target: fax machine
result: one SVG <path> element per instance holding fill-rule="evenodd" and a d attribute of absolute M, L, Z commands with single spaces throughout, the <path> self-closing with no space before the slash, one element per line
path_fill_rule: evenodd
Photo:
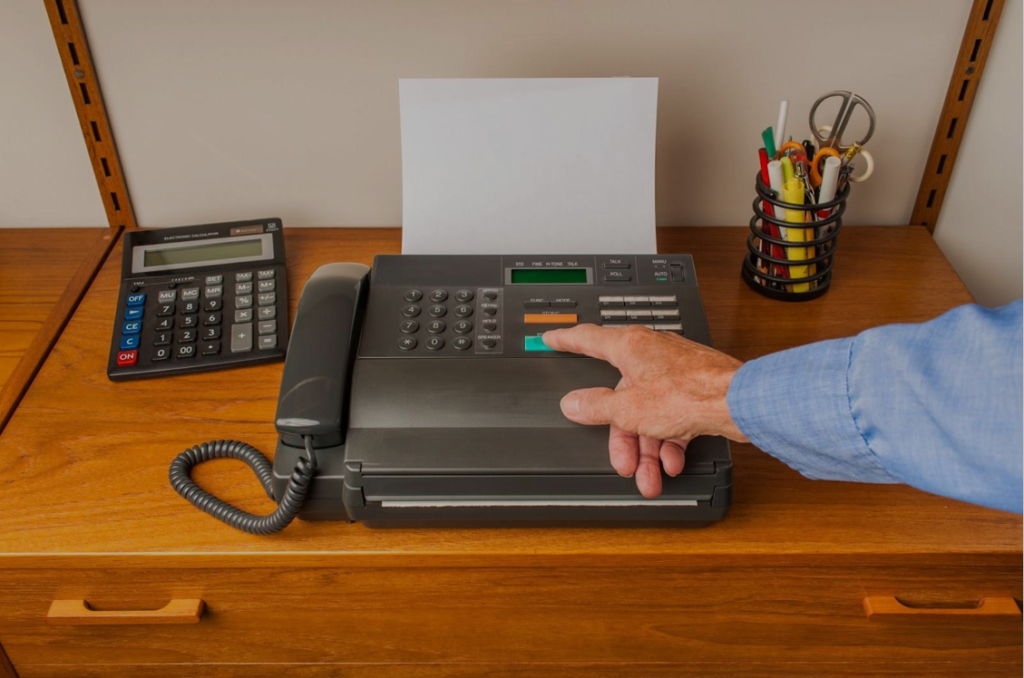
<path fill-rule="evenodd" d="M 223 441 L 186 450 L 172 466 L 171 481 L 188 500 L 235 526 L 254 532 L 276 532 L 297 513 L 301 519 L 362 521 L 370 526 L 466 524 L 654 524 L 703 525 L 724 517 L 731 497 L 731 455 L 726 439 L 705 436 L 689 443 L 683 474 L 665 478 L 662 496 L 648 501 L 637 492 L 634 480 L 618 476 L 608 462 L 608 428 L 580 426 L 564 418 L 558 405 L 563 394 L 578 388 L 617 385 L 619 372 L 603 361 L 549 350 L 540 337 L 547 330 L 584 322 L 617 327 L 638 324 L 710 345 L 709 332 L 690 255 L 482 256 L 378 255 L 371 270 L 357 263 L 323 265 L 305 284 L 290 341 L 275 421 L 280 437 L 272 467 L 248 445 Z M 280 506 L 273 517 L 252 517 L 206 494 L 187 479 L 191 466 L 213 456 L 236 456 L 249 462 Z"/>

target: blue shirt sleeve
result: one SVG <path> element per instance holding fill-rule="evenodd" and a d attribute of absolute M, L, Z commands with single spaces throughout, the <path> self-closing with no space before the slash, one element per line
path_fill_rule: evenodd
<path fill-rule="evenodd" d="M 769 355 L 744 364 L 733 378 L 727 398 L 733 421 L 752 443 L 811 478 L 880 483 L 904 483 L 937 494 L 1016 513 L 1022 513 L 1022 463 L 1024 459 L 1024 390 L 1022 301 L 995 310 L 967 304 L 926 323 L 882 326 L 850 338 L 826 341 Z"/>

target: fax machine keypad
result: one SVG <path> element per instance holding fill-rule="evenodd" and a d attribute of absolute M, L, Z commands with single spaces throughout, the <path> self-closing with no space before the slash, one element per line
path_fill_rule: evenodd
<path fill-rule="evenodd" d="M 401 353 L 414 356 L 443 355 L 452 356 L 476 353 L 501 353 L 500 321 L 501 317 L 501 288 L 432 287 L 427 289 L 409 288 L 400 291 L 402 304 L 396 315 L 396 346 Z"/>

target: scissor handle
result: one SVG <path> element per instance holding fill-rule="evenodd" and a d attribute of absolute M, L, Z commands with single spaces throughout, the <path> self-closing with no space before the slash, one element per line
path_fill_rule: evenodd
<path fill-rule="evenodd" d="M 874 110 L 865 99 L 849 91 L 838 90 L 829 92 L 818 98 L 810 110 L 809 121 L 812 134 L 818 143 L 819 148 L 826 147 L 832 147 L 845 152 L 852 144 L 843 144 L 841 137 L 853 114 L 854 109 L 859 106 L 865 110 L 869 118 L 869 127 L 864 137 L 854 143 L 863 146 L 873 135 L 876 120 Z M 823 137 L 816 122 L 816 111 L 824 101 L 835 97 L 840 97 L 842 102 L 835 121 L 831 126 L 830 137 Z"/>

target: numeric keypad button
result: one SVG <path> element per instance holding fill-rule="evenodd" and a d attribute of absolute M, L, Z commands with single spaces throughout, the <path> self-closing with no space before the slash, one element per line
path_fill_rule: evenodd
<path fill-rule="evenodd" d="M 153 361 L 158 361 L 167 360 L 170 356 L 171 352 L 171 348 L 168 346 L 160 346 L 153 351 L 152 358 Z"/>
<path fill-rule="evenodd" d="M 443 338 L 439 336 L 433 336 L 425 341 L 425 345 L 427 349 L 435 351 L 444 348 L 445 342 Z"/>
<path fill-rule="evenodd" d="M 470 301 L 474 298 L 474 292 L 468 289 L 461 289 L 456 292 L 455 297 L 456 301 L 462 303 L 466 303 Z"/>
<path fill-rule="evenodd" d="M 222 321 L 222 313 L 218 312 L 209 313 L 204 316 L 203 323 L 208 326 L 213 325 L 219 325 Z"/>
<path fill-rule="evenodd" d="M 187 301 L 182 301 L 179 305 L 179 312 L 182 314 L 187 314 L 196 313 L 199 308 L 199 302 L 196 300 L 191 300 Z"/>
<path fill-rule="evenodd" d="M 428 332 L 434 334 L 443 333 L 446 328 L 445 322 L 440 320 L 434 320 L 429 322 L 426 326 Z"/>
<path fill-rule="evenodd" d="M 418 344 L 416 337 L 408 336 L 404 337 L 398 341 L 398 349 L 405 351 L 409 351 L 415 349 Z"/>
<path fill-rule="evenodd" d="M 466 320 L 461 320 L 454 323 L 453 328 L 456 333 L 461 334 L 466 334 L 473 330 L 473 322 Z"/>
<path fill-rule="evenodd" d="M 246 352 L 251 351 L 253 347 L 252 328 L 252 323 L 245 323 L 243 324 L 233 324 L 231 330 L 231 340 L 230 349 L 232 353 Z"/>
<path fill-rule="evenodd" d="M 222 300 L 217 298 L 209 299 L 204 302 L 204 311 L 209 312 L 217 311 L 221 309 L 223 304 Z"/>
<path fill-rule="evenodd" d="M 197 337 L 197 333 L 196 330 L 191 329 L 179 330 L 176 336 L 177 343 L 190 343 L 196 341 Z"/>
<path fill-rule="evenodd" d="M 448 297 L 447 291 L 441 289 L 437 289 L 432 291 L 429 296 L 429 299 L 434 302 L 444 302 Z"/>
<path fill-rule="evenodd" d="M 220 353 L 220 341 L 207 341 L 202 343 L 201 348 L 201 355 L 216 355 Z"/>
<path fill-rule="evenodd" d="M 194 314 L 186 315 L 182 317 L 178 327 L 185 328 L 189 328 L 198 326 L 199 322 L 198 315 Z"/>
<path fill-rule="evenodd" d="M 170 344 L 173 338 L 173 334 L 170 332 L 159 332 L 154 335 L 154 341 L 153 343 L 155 346 L 166 345 Z"/>
<path fill-rule="evenodd" d="M 158 331 L 171 330 L 174 326 L 174 317 L 166 317 L 159 321 L 155 324 L 154 328 Z"/>
<path fill-rule="evenodd" d="M 176 358 L 193 358 L 196 353 L 196 344 L 188 344 L 179 345 L 175 352 Z"/>
<path fill-rule="evenodd" d="M 163 304 L 158 304 L 156 312 L 156 317 L 165 317 L 174 315 L 175 311 L 175 305 L 172 303 L 161 303 Z"/>
<path fill-rule="evenodd" d="M 428 310 L 429 315 L 436 318 L 445 317 L 447 310 L 445 306 L 441 304 L 432 305 Z"/>
<path fill-rule="evenodd" d="M 419 323 L 414 320 L 408 320 L 401 323 L 399 327 L 401 332 L 405 334 L 412 334 L 418 331 L 419 327 Z"/>
<path fill-rule="evenodd" d="M 453 339 L 452 346 L 456 349 L 462 351 L 469 349 L 472 345 L 472 341 L 469 337 L 461 336 Z"/>
<path fill-rule="evenodd" d="M 221 326 L 203 327 L 202 334 L 202 339 L 207 340 L 219 339 L 221 335 Z"/>
<path fill-rule="evenodd" d="M 473 307 L 469 305 L 464 304 L 457 306 L 454 310 L 454 312 L 457 317 L 463 318 L 470 317 L 473 313 Z"/>
<path fill-rule="evenodd" d="M 418 316 L 421 311 L 420 306 L 415 304 L 411 304 L 406 306 L 402 310 L 402 315 L 408 318 L 414 318 Z"/>
<path fill-rule="evenodd" d="M 419 289 L 411 289 L 404 292 L 403 299 L 408 302 L 417 302 L 421 300 L 423 295 Z"/>

